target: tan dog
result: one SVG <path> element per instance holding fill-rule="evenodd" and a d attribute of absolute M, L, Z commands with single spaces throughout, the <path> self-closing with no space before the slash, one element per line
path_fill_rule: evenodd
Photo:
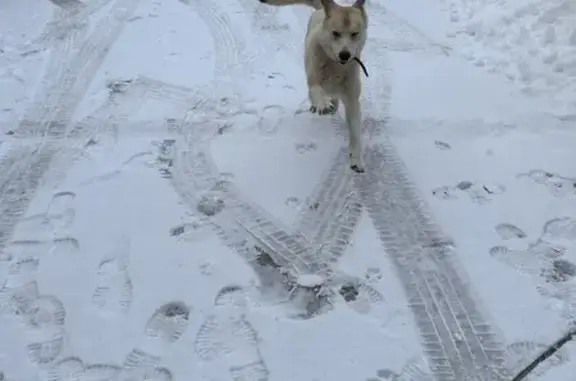
<path fill-rule="evenodd" d="M 345 107 L 345 118 L 349 133 L 349 145 L 350 167 L 357 172 L 364 172 L 364 167 L 362 159 L 363 151 L 361 138 L 362 132 L 362 120 L 360 102 L 361 87 L 360 68 L 367 74 L 360 58 L 367 36 L 367 17 L 364 7 L 365 0 L 358 0 L 351 6 L 340 6 L 332 0 L 259 0 L 263 3 L 278 6 L 301 4 L 316 8 L 309 19 L 305 42 L 305 65 L 311 112 L 321 115 L 336 113 L 341 99 Z"/>

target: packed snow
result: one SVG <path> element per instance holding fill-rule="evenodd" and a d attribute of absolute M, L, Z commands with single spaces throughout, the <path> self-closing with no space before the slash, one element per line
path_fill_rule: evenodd
<path fill-rule="evenodd" d="M 371 76 L 362 80 L 366 174 L 356 174 L 348 168 L 347 131 L 341 115 L 320 117 L 309 113 L 302 57 L 306 21 L 312 10 L 301 6 L 275 8 L 253 0 L 17 0 L 0 4 L 0 380 L 74 380 L 339 381 L 510 380 L 574 327 L 576 308 L 576 33 L 576 3 L 570 0 L 368 0 L 369 36 L 363 59 Z M 523 379 L 571 381 L 576 373 L 576 347 L 571 340 Z"/>

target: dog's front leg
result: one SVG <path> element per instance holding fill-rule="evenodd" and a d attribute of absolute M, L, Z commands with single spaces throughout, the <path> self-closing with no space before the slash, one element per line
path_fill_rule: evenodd
<path fill-rule="evenodd" d="M 316 112 L 320 115 L 324 115 L 331 114 L 335 113 L 337 109 L 337 104 L 334 104 L 320 85 L 314 85 L 309 88 L 309 100 L 311 105 L 309 110 L 313 113 L 317 113 Z"/>
<path fill-rule="evenodd" d="M 349 148 L 350 168 L 358 173 L 362 173 L 365 171 L 362 157 L 363 157 L 362 130 L 362 117 L 359 96 L 346 96 L 342 99 L 345 107 L 345 118 L 349 133 Z"/>

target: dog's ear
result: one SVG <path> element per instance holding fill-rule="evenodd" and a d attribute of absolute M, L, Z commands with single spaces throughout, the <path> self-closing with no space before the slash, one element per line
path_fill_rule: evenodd
<path fill-rule="evenodd" d="M 357 0 L 353 3 L 353 7 L 359 8 L 363 8 L 366 2 L 366 0 Z"/>
<path fill-rule="evenodd" d="M 323 8 L 326 15 L 327 16 L 331 15 L 330 14 L 330 12 L 334 5 L 335 5 L 334 0 L 321 0 L 321 4 Z"/>

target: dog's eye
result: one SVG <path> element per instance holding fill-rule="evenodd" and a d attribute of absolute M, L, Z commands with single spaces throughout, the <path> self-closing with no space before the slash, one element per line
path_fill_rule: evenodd
<path fill-rule="evenodd" d="M 339 38 L 341 36 L 340 32 L 336 31 L 333 31 L 332 33 L 335 38 Z"/>
<path fill-rule="evenodd" d="M 353 38 L 357 38 L 359 34 L 358 32 L 353 32 L 355 33 L 351 33 L 351 37 Z"/>

